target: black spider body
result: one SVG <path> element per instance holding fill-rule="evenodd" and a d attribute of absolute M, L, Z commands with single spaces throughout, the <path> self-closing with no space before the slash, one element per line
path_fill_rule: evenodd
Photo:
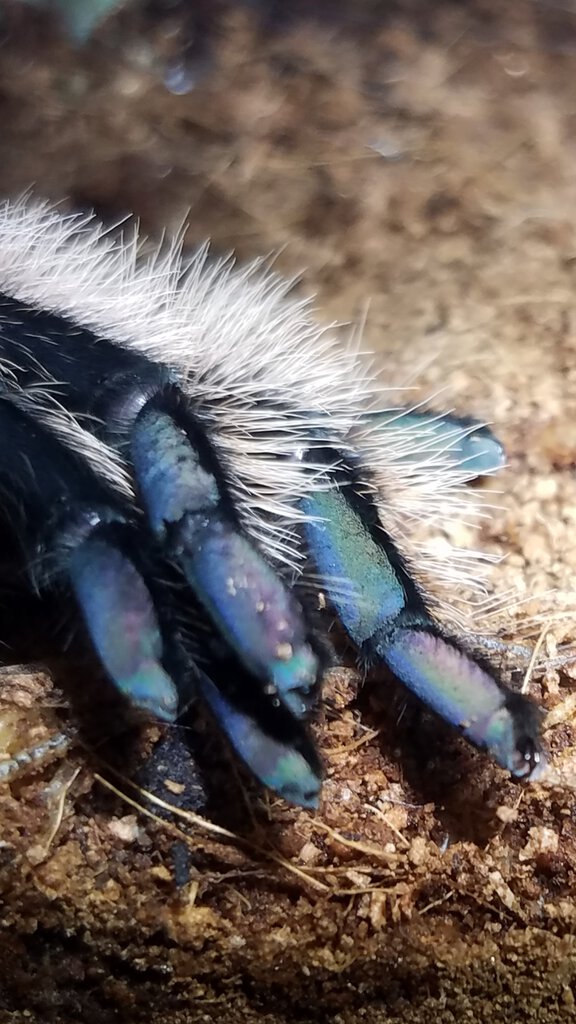
<path fill-rule="evenodd" d="M 141 261 L 133 243 L 111 241 L 93 222 L 63 217 L 46 206 L 6 206 L 0 214 L 0 413 L 5 443 L 0 472 L 5 511 L 16 533 L 34 586 L 39 590 L 64 589 L 75 599 L 93 646 L 111 680 L 132 704 L 171 722 L 192 699 L 201 701 L 254 775 L 289 800 L 312 807 L 318 800 L 322 768 L 306 725 L 319 694 L 325 664 L 322 617 L 301 602 L 294 587 L 312 573 L 366 663 L 383 663 L 419 698 L 517 777 L 533 777 L 541 767 L 538 710 L 525 698 L 505 688 L 488 666 L 472 658 L 437 622 L 393 532 L 399 519 L 388 500 L 389 483 L 399 474 L 414 475 L 414 425 L 371 410 L 371 387 L 357 358 L 335 346 L 311 321 L 303 304 L 287 300 L 282 284 L 257 270 L 241 273 L 204 264 L 202 255 L 185 264 L 178 252 Z M 440 454 L 431 471 L 444 473 L 451 489 L 455 452 L 474 462 L 473 446 L 483 435 L 450 419 L 427 422 L 424 418 L 420 476 L 430 469 L 430 431 L 451 431 L 451 442 L 433 440 Z"/>

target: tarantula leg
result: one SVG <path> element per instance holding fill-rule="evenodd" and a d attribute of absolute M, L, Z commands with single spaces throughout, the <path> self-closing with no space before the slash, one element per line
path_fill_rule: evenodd
<path fill-rule="evenodd" d="M 306 712 L 319 675 L 319 662 L 309 643 L 303 612 L 289 591 L 242 532 L 228 508 L 217 466 L 202 431 L 195 425 L 182 398 L 172 389 L 147 402 L 137 416 L 131 430 L 130 445 L 132 463 L 151 528 L 167 553 L 178 563 L 201 605 L 240 664 L 228 671 L 220 666 L 215 652 L 210 677 L 200 670 L 196 673 L 195 687 L 238 755 L 261 782 L 289 801 L 308 807 L 317 806 L 321 782 L 321 766 L 313 744 L 299 720 Z M 262 689 L 254 686 L 254 676 L 266 684 Z M 228 677 L 231 673 L 237 678 L 232 688 Z M 185 409 L 181 420 L 178 415 L 180 405 Z"/>
<path fill-rule="evenodd" d="M 321 765 L 313 744 L 300 724 L 283 706 L 261 706 L 259 710 L 243 707 L 225 694 L 203 673 L 199 673 L 197 680 L 198 689 L 220 727 L 224 732 L 236 752 L 259 780 L 286 800 L 304 807 L 317 808 L 321 785 Z"/>
<path fill-rule="evenodd" d="M 160 396 L 146 404 L 135 420 L 131 435 L 132 462 L 150 525 L 165 549 L 180 566 L 197 597 L 227 642 L 250 672 L 262 681 L 271 697 L 276 695 L 297 718 L 306 714 L 318 680 L 319 661 L 311 645 L 302 609 L 290 591 L 243 533 L 233 516 L 220 479 L 219 471 L 205 438 L 188 414 L 179 419 L 174 395 Z M 164 405 L 172 400 L 174 408 L 169 412 Z"/>
<path fill-rule="evenodd" d="M 362 419 L 377 434 L 379 445 L 386 444 L 386 434 L 402 437 L 401 458 L 403 462 L 421 462 L 439 457 L 448 462 L 471 479 L 496 472 L 505 465 L 506 458 L 503 446 L 488 426 L 472 418 L 403 408 L 369 413 Z"/>
<path fill-rule="evenodd" d="M 545 765 L 538 738 L 542 715 L 539 708 L 521 694 L 507 689 L 479 662 L 434 630 L 434 623 L 429 620 L 414 625 L 400 623 L 392 632 L 384 630 L 382 636 L 372 638 L 373 650 L 400 680 L 417 696 L 446 721 L 458 728 L 474 746 L 487 749 L 496 762 L 517 778 L 537 778 Z"/>
<path fill-rule="evenodd" d="M 3 449 L 2 470 L 10 484 L 5 499 L 11 503 L 18 536 L 33 572 L 35 585 L 40 588 L 67 582 L 75 595 L 89 635 L 104 667 L 117 688 L 136 705 L 172 722 L 178 710 L 178 691 L 162 664 L 163 648 L 160 626 L 151 596 L 126 547 L 127 529 L 122 511 L 91 470 L 60 445 L 53 435 L 20 409 L 12 406 L 7 387 L 0 399 L 0 431 L 11 440 Z"/>
<path fill-rule="evenodd" d="M 177 717 L 179 700 L 178 691 L 162 665 L 163 643 L 160 626 L 148 587 L 133 563 L 107 536 L 95 531 L 77 546 L 70 555 L 68 569 L 70 583 L 81 610 L 93 644 L 102 664 L 117 687 L 134 705 L 170 722 Z"/>
<path fill-rule="evenodd" d="M 466 736 L 473 745 L 487 749 L 496 762 L 518 778 L 535 778 L 545 766 L 539 739 L 540 712 L 527 698 L 507 688 L 486 665 L 470 656 L 456 641 L 444 635 L 427 610 L 424 599 L 406 569 L 401 555 L 383 528 L 373 502 L 359 491 L 352 468 L 329 469 L 335 486 L 311 493 L 301 506 L 308 517 L 304 528 L 308 545 L 332 603 L 351 638 L 368 662 L 380 661 L 425 704 Z M 326 452 L 326 465 L 334 468 L 334 453 Z M 344 591 L 337 583 L 344 578 L 351 583 Z M 314 451 L 315 463 L 321 456 Z"/>

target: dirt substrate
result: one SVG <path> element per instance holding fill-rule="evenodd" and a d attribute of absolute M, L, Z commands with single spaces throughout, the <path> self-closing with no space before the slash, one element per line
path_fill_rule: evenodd
<path fill-rule="evenodd" d="M 573 668 L 557 668 L 557 654 L 574 640 L 576 339 L 573 294 L 576 271 L 576 16 L 543 4 L 479 4 L 363 4 L 339 5 L 336 20 L 273 18 L 265 28 L 254 5 L 222 12 L 211 26 L 210 41 L 180 66 L 183 16 L 178 8 L 159 26 L 128 9 L 107 24 L 84 52 L 76 52 L 44 22 L 27 23 L 14 6 L 0 50 L 0 195 L 28 189 L 115 217 L 132 209 L 151 235 L 189 221 L 190 243 L 211 236 L 220 250 L 236 249 L 242 258 L 277 251 L 280 270 L 302 271 L 305 291 L 316 292 L 319 315 L 363 325 L 364 347 L 375 350 L 385 384 L 421 383 L 441 404 L 493 421 L 509 455 L 509 469 L 486 493 L 497 509 L 478 534 L 447 524 L 438 536 L 468 541 L 507 557 L 491 575 L 499 611 L 473 624 L 523 646 L 542 638 L 540 654 L 552 667 L 531 673 L 530 691 L 549 711 L 546 735 L 559 784 L 521 789 L 437 724 L 407 709 L 391 684 L 372 680 L 357 704 L 357 679 L 351 669 L 334 670 L 327 685 L 328 709 L 317 730 L 328 768 L 321 809 L 314 815 L 254 794 L 249 803 L 235 774 L 213 799 L 211 818 L 238 838 L 227 837 L 189 815 L 194 773 L 178 746 L 154 747 L 160 733 L 151 727 L 135 745 L 152 759 L 140 783 L 185 812 L 168 814 L 78 744 L 0 790 L 2 923 L 0 934 L 0 1022 L 86 1022 L 333 1024 L 405 1022 L 555 1022 L 576 1017 L 576 827 Z M 84 690 L 86 671 L 54 664 L 50 673 L 34 664 L 2 675 L 0 742 L 8 755 L 56 734 L 70 690 Z M 528 664 L 520 651 L 506 663 L 519 683 Z M 137 754 L 117 751 L 113 763 L 126 777 Z"/>

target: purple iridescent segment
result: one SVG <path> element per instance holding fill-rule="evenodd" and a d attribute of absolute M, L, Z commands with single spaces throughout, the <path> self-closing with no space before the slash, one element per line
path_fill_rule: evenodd
<path fill-rule="evenodd" d="M 491 675 L 459 649 L 438 636 L 417 629 L 397 629 L 376 645 L 378 654 L 400 681 L 443 719 L 457 728 L 476 746 L 487 749 L 496 762 L 516 777 L 535 777 L 543 769 L 543 758 L 538 749 L 536 728 L 531 705 L 519 695 L 512 695 L 517 706 L 511 705 L 511 696 Z"/>
<path fill-rule="evenodd" d="M 305 713 L 319 673 L 318 659 L 307 641 L 304 617 L 299 604 L 252 543 L 241 533 L 233 520 L 226 515 L 215 475 L 201 463 L 199 454 L 186 434 L 167 413 L 155 408 L 146 408 L 137 419 L 132 438 L 133 463 L 151 526 L 161 541 L 168 541 L 172 554 L 184 572 L 198 599 L 246 668 L 261 680 L 298 717 Z"/>
<path fill-rule="evenodd" d="M 242 535 L 230 529 L 228 524 L 215 520 L 206 524 L 203 530 L 194 532 L 190 543 L 180 558 L 180 563 L 195 592 L 226 639 L 250 671 L 269 684 L 292 713 L 300 718 L 307 710 L 305 699 L 314 689 L 318 671 L 317 659 L 307 643 L 301 610 L 287 589 L 279 581 L 274 573 Z"/>
<path fill-rule="evenodd" d="M 160 663 L 163 645 L 159 626 L 150 594 L 142 578 L 131 561 L 119 550 L 101 538 L 89 537 L 76 548 L 70 558 L 69 573 L 72 586 L 93 644 L 106 671 L 116 686 L 133 704 L 163 720 L 174 721 L 178 708 L 178 695 L 174 684 Z"/>
<path fill-rule="evenodd" d="M 236 752 L 258 779 L 266 786 L 288 801 L 303 807 L 314 808 L 318 806 L 321 783 L 319 773 L 291 743 L 285 743 L 263 731 L 250 716 L 233 706 L 207 677 L 201 673 L 198 679 L 198 689 Z"/>

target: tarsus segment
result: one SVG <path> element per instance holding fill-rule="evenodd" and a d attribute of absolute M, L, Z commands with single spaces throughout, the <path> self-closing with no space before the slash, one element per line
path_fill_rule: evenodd
<path fill-rule="evenodd" d="M 373 430 L 378 439 L 378 444 L 384 446 L 388 437 L 401 435 L 403 441 L 401 458 L 403 462 L 422 463 L 439 457 L 469 478 L 493 473 L 504 466 L 506 459 L 503 445 L 487 426 L 471 418 L 425 411 L 400 408 L 370 413 L 363 418 L 363 422 Z"/>
<path fill-rule="evenodd" d="M 424 626 L 419 628 L 401 627 L 374 638 L 374 651 L 399 679 L 417 696 L 446 721 L 457 727 L 470 742 L 489 751 L 494 760 L 517 778 L 535 776 L 543 764 L 539 748 L 538 735 L 541 716 L 537 707 L 517 693 L 507 690 L 488 671 L 453 644 Z"/>
<path fill-rule="evenodd" d="M 288 801 L 306 807 L 313 808 L 317 806 L 321 787 L 321 765 L 313 744 L 299 722 L 283 707 L 263 707 L 258 715 L 239 704 L 225 694 L 204 674 L 200 673 L 197 682 L 197 687 L 219 725 L 224 731 L 236 752 L 261 782 Z"/>
<path fill-rule="evenodd" d="M 168 721 L 173 721 L 177 717 L 179 699 L 175 684 L 162 666 L 163 642 L 151 596 L 143 579 L 129 558 L 120 550 L 103 537 L 93 534 L 77 546 L 70 555 L 68 571 L 73 590 L 81 608 L 95 648 L 106 671 L 121 692 L 138 707 Z"/>

